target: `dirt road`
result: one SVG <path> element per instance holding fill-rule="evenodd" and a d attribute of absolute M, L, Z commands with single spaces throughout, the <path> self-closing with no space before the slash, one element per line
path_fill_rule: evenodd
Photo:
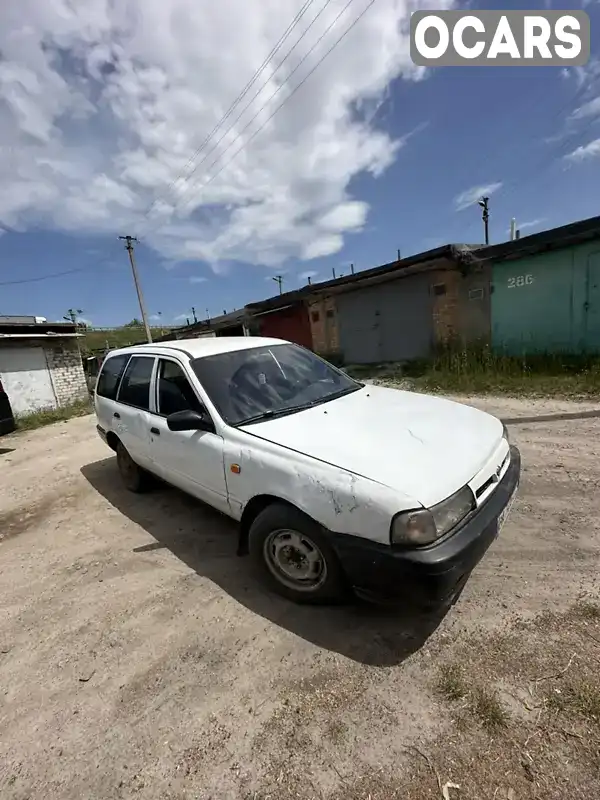
<path fill-rule="evenodd" d="M 371 797 L 365 774 L 384 774 L 401 786 L 410 744 L 426 745 L 443 731 L 450 717 L 431 689 L 431 675 L 457 641 L 476 630 L 493 631 L 545 609 L 563 610 L 583 592 L 597 591 L 600 544 L 600 418 L 548 419 L 548 415 L 580 414 L 594 407 L 565 403 L 470 399 L 474 403 L 510 420 L 511 435 L 522 451 L 524 468 L 520 496 L 501 536 L 472 577 L 458 605 L 440 622 L 362 606 L 332 609 L 303 609 L 264 592 L 255 582 L 244 559 L 235 558 L 236 534 L 232 524 L 179 492 L 164 487 L 147 496 L 133 496 L 121 488 L 113 455 L 97 437 L 92 416 L 0 440 L 0 794 L 3 800 L 80 800 L 84 798 L 249 798 Z M 351 794 L 350 787 L 361 785 L 365 794 Z"/>

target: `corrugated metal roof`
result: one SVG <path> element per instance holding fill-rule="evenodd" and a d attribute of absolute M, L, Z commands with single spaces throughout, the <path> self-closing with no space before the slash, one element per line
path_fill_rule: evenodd
<path fill-rule="evenodd" d="M 269 308 L 276 308 L 305 299 L 311 295 L 315 295 L 372 278 L 402 272 L 407 269 L 421 265 L 426 266 L 429 262 L 445 258 L 450 260 L 461 261 L 465 252 L 481 247 L 477 244 L 450 244 L 420 253 L 373 268 L 364 270 L 335 279 L 305 286 L 300 289 L 273 296 L 265 300 L 247 304 L 246 308 L 251 313 L 265 310 Z"/>

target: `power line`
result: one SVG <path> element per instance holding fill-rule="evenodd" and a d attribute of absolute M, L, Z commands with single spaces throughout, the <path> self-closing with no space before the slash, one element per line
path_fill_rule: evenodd
<path fill-rule="evenodd" d="M 6 281 L 0 282 L 0 286 L 27 284 L 63 276 L 85 271 L 87 268 L 80 267 L 73 269 L 50 274 L 48 275 L 10 281 Z"/>
<path fill-rule="evenodd" d="M 147 218 L 154 207 L 176 184 L 185 174 L 187 170 L 191 166 L 214 135 L 235 110 L 274 57 L 309 8 L 315 0 L 307 0 L 263 62 L 225 113 L 188 160 L 183 169 L 169 185 L 163 194 L 153 200 L 143 217 Z M 308 31 L 312 25 L 331 0 L 327 0 L 326 4 L 315 17 L 306 30 L 276 68 L 273 74 L 278 70 Z M 250 105 L 267 84 L 265 83 L 253 97 Z M 241 113 L 248 109 L 248 104 Z M 236 120 L 240 118 L 241 114 Z"/>
<path fill-rule="evenodd" d="M 375 2 L 377 0 L 370 0 L 366 7 L 344 32 L 324 54 L 304 77 L 247 140 L 233 154 L 200 188 L 206 188 L 235 158 L 266 126 L 273 118 L 306 82 L 323 62 L 343 40 L 362 18 Z M 260 114 L 268 103 L 284 86 L 285 81 L 273 94 L 223 152 L 210 166 L 208 170 L 215 166 L 222 157 Z M 354 0 L 348 0 L 345 6 L 314 45 L 304 56 L 288 78 L 288 80 L 314 50 L 333 26 Z"/>
<path fill-rule="evenodd" d="M 309 50 L 300 60 L 296 66 L 243 128 L 209 166 L 208 171 L 213 167 L 243 134 L 271 101 L 289 82 L 292 77 L 302 65 L 354 0 L 348 0 L 346 5 Z M 268 79 L 253 96 L 233 122 L 221 135 L 200 161 L 193 168 L 186 177 L 184 183 L 188 181 L 216 150 L 220 144 L 234 128 L 237 123 L 268 84 Z M 280 69 L 312 27 L 317 20 L 333 0 L 326 0 L 324 5 L 310 22 L 306 29 L 288 51 L 274 70 L 273 75 Z M 174 210 L 176 210 L 178 204 L 176 199 Z"/>
<path fill-rule="evenodd" d="M 216 132 L 231 115 L 247 94 L 273 58 L 283 45 L 315 0 L 307 0 L 272 49 L 268 55 L 226 112 L 189 159 L 181 173 L 171 182 L 162 196 L 166 195 L 183 176 L 187 168 L 191 166 Z M 42 281 L 87 271 L 95 266 L 99 266 L 107 259 L 103 259 L 90 267 L 81 267 L 32 278 L 0 282 L 0 286 L 19 285 Z M 325 4 L 293 46 L 278 65 L 274 72 L 280 68 L 330 2 L 332 0 L 326 0 Z M 147 218 L 156 204 L 162 197 L 155 198 L 144 213 L 142 219 Z M 254 96 L 250 102 L 251 104 L 266 85 L 266 82 Z M 241 112 L 243 114 L 249 105 Z"/>
<path fill-rule="evenodd" d="M 68 270 L 52 273 L 45 275 L 22 279 L 0 282 L 0 286 L 19 285 L 33 283 L 79 273 L 90 272 L 95 269 L 114 260 L 114 256 L 107 256 L 105 255 L 96 262 L 86 266 L 73 268 Z"/>

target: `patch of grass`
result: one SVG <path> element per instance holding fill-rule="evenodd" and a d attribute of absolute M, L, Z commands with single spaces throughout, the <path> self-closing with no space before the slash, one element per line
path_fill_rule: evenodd
<path fill-rule="evenodd" d="M 600 726 L 600 688 L 595 682 L 580 679 L 566 682 L 560 687 L 548 692 L 546 699 L 549 708 L 557 712 L 579 717 L 588 722 Z"/>
<path fill-rule="evenodd" d="M 506 726 L 509 720 L 509 716 L 498 697 L 495 691 L 479 685 L 474 685 L 467 680 L 464 668 L 456 664 L 447 664 L 440 668 L 435 686 L 439 695 L 449 702 L 455 702 L 463 699 L 467 699 L 467 709 L 489 730 L 498 729 Z"/>
<path fill-rule="evenodd" d="M 448 664 L 441 667 L 437 678 L 436 689 L 441 696 L 450 701 L 456 701 L 461 699 L 467 695 L 468 689 L 464 676 L 464 671 L 458 664 Z"/>
<path fill-rule="evenodd" d="M 56 422 L 65 421 L 75 417 L 84 416 L 93 412 L 93 408 L 89 400 L 85 399 L 66 406 L 53 409 L 45 409 L 25 415 L 20 415 L 16 416 L 17 431 L 24 431 L 33 430 Z"/>
<path fill-rule="evenodd" d="M 539 354 L 516 356 L 494 352 L 488 345 L 479 348 L 463 349 L 449 347 L 438 352 L 433 358 L 417 360 L 403 364 L 389 364 L 350 366 L 346 371 L 358 378 L 366 378 L 395 382 L 403 381 L 410 384 L 410 388 L 435 393 L 477 394 L 543 397 L 583 398 L 597 396 L 600 391 L 600 356 Z"/>
<path fill-rule="evenodd" d="M 471 702 L 471 707 L 473 712 L 487 729 L 492 730 L 504 727 L 508 724 L 509 717 L 501 703 L 495 691 L 482 687 L 476 687 L 472 695 Z"/>
<path fill-rule="evenodd" d="M 119 328 L 107 329 L 98 329 L 86 328 L 81 331 L 85 337 L 81 340 L 81 349 L 84 354 L 104 351 L 108 345 L 108 349 L 123 347 L 147 342 L 145 328 L 141 325 L 136 326 L 126 325 Z M 170 327 L 151 327 L 152 337 L 156 339 L 170 331 Z"/>

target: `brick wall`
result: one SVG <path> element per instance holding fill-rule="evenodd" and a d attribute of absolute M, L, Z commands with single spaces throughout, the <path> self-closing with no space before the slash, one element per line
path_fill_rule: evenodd
<path fill-rule="evenodd" d="M 490 275 L 488 266 L 480 269 L 470 269 L 464 276 L 458 269 L 440 270 L 431 273 L 432 308 L 435 340 L 438 345 L 458 343 L 464 346 L 488 341 L 490 336 Z"/>
<path fill-rule="evenodd" d="M 65 340 L 61 342 L 48 343 L 45 347 L 47 360 L 52 382 L 59 406 L 68 405 L 78 400 L 86 399 L 89 395 L 77 342 L 73 340 Z"/>
<path fill-rule="evenodd" d="M 459 272 L 452 270 L 431 272 L 431 290 L 433 298 L 432 307 L 434 334 L 436 344 L 441 345 L 447 344 L 456 339 L 458 335 L 460 326 L 459 320 L 460 290 L 460 284 L 461 276 Z"/>
<path fill-rule="evenodd" d="M 334 297 L 320 297 L 312 300 L 308 304 L 308 310 L 312 334 L 313 346 L 314 351 L 321 354 L 336 353 L 339 349 L 339 339 L 337 321 L 337 315 Z"/>

